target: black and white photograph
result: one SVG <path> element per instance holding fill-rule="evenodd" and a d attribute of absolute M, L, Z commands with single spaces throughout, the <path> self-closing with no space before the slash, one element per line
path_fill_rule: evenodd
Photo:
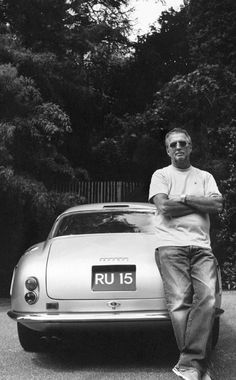
<path fill-rule="evenodd" d="M 236 57 L 236 0 L 0 0 L 0 327 L 0 380 L 235 380 L 236 376 Z"/>

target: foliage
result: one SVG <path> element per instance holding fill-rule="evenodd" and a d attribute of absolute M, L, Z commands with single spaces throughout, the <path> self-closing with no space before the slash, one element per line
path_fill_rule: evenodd
<path fill-rule="evenodd" d="M 222 251 L 226 253 L 224 255 L 224 259 L 221 263 L 222 283 L 223 289 L 230 290 L 236 290 L 236 259 L 235 255 L 236 247 L 236 232 L 229 233 L 228 224 L 228 216 L 224 215 L 224 219 L 227 227 L 222 229 L 219 235 L 218 250 L 220 247 Z M 235 210 L 234 212 L 234 219 L 236 217 Z M 234 230 L 235 232 L 235 221 L 234 223 Z M 222 245 L 224 241 L 225 245 Z"/>
<path fill-rule="evenodd" d="M 77 194 L 57 194 L 52 192 L 48 192 L 45 186 L 41 183 L 36 181 L 32 178 L 28 178 L 15 174 L 12 169 L 0 167 L 0 181 L 1 185 L 0 192 L 0 204 L 2 216 L 0 220 L 0 228 L 2 233 L 0 237 L 1 253 L 1 285 L 2 283 L 1 295 L 8 296 L 9 287 L 11 275 L 13 269 L 25 249 L 37 242 L 45 240 L 54 220 L 59 213 L 72 206 L 80 204 L 84 201 Z"/>
<path fill-rule="evenodd" d="M 44 101 L 58 104 L 69 115 L 73 134 L 67 136 L 64 142 L 63 150 L 74 167 L 80 167 L 87 164 L 90 151 L 91 137 L 101 129 L 105 113 L 110 106 L 109 76 L 110 66 L 114 64 L 115 58 L 127 43 L 126 35 L 129 28 L 128 12 L 123 10 L 123 6 L 127 4 L 127 0 L 106 0 L 101 2 L 94 0 L 87 1 L 83 0 L 60 0 L 52 1 L 32 0 L 29 5 L 28 0 L 21 0 L 17 2 L 10 0 L 3 0 L 0 5 L 2 12 L 2 21 L 9 24 L 8 34 L 5 30 L 4 38 L 7 43 L 2 48 L 5 63 L 9 62 L 17 66 L 19 74 L 32 78 L 39 89 Z M 101 66 L 106 62 L 106 67 Z"/>
<path fill-rule="evenodd" d="M 221 217 L 222 227 L 219 231 L 216 244 L 217 250 L 223 252 L 222 269 L 222 281 L 225 289 L 236 289 L 236 213 L 236 143 L 236 124 L 234 119 L 228 127 L 220 131 L 222 137 L 225 144 L 225 148 L 228 159 L 228 175 L 225 179 L 221 181 L 222 190 L 225 200 L 225 207 Z"/>
<path fill-rule="evenodd" d="M 211 159 L 221 171 L 221 179 L 220 183 L 225 199 L 225 209 L 221 216 L 221 225 L 216 235 L 216 249 L 221 256 L 223 286 L 227 289 L 236 289 L 236 226 L 235 222 L 236 218 L 236 201 L 235 197 L 236 191 L 235 168 L 236 137 L 235 126 L 235 76 L 231 75 L 231 86 L 229 82 L 228 92 L 227 89 L 227 82 L 223 80 L 218 83 L 225 89 L 225 100 L 221 96 L 222 105 L 219 104 L 218 118 L 211 117 L 215 122 L 215 126 L 212 125 L 208 130 L 209 134 L 210 151 L 209 155 Z M 196 1 L 192 0 L 188 6 L 188 13 L 190 22 L 188 27 L 189 31 L 190 51 L 192 61 L 194 65 L 198 65 L 202 63 L 212 64 L 221 66 L 221 71 L 228 75 L 230 71 L 235 74 L 236 52 L 235 48 L 236 36 L 235 23 L 236 11 L 235 0 Z"/>
<path fill-rule="evenodd" d="M 19 75 L 16 67 L 10 64 L 0 65 L 0 109 L 1 113 L 0 120 L 0 203 L 2 214 L 0 225 L 2 233 L 0 238 L 2 271 L 3 282 L 9 280 L 9 268 L 13 269 L 14 265 L 25 248 L 44 236 L 55 216 L 55 212 L 58 208 L 55 197 L 47 192 L 45 185 L 49 186 L 57 178 L 72 178 L 76 174 L 68 161 L 59 151 L 66 133 L 70 132 L 70 124 L 68 116 L 56 104 L 43 102 L 42 97 L 33 80 Z"/>
<path fill-rule="evenodd" d="M 187 22 L 186 14 L 183 8 L 180 13 L 173 10 L 163 13 L 160 19 L 160 31 L 153 29 L 150 33 L 139 38 L 134 45 L 134 54 L 123 59 L 117 55 L 107 71 L 108 75 L 100 75 L 96 65 L 92 65 L 94 76 L 98 75 L 96 83 L 102 92 L 106 94 L 111 107 L 106 107 L 106 113 L 101 131 L 96 130 L 93 140 L 92 158 L 90 162 L 89 170 L 93 176 L 111 178 L 118 177 L 139 179 L 147 181 L 157 164 L 163 163 L 163 148 L 159 140 L 159 133 L 154 133 L 151 137 L 149 133 L 155 122 L 151 112 L 147 113 L 143 112 L 149 102 L 153 100 L 155 92 L 168 80 L 175 74 L 182 74 L 190 71 L 188 44 L 186 36 Z M 109 67 L 105 62 L 106 54 L 100 60 L 101 67 L 105 70 Z M 131 115 L 137 110 L 137 114 Z M 114 165 L 117 170 L 114 172 Z M 129 115 L 124 115 L 128 111 Z"/>
<path fill-rule="evenodd" d="M 201 165 L 214 160 L 225 160 L 227 156 L 225 154 L 225 144 L 218 144 L 216 152 L 215 145 L 218 140 L 221 130 L 231 124 L 235 117 L 235 105 L 236 100 L 234 95 L 236 87 L 236 78 L 230 71 L 216 65 L 212 66 L 206 65 L 202 65 L 197 69 L 190 73 L 184 76 L 176 76 L 168 83 L 156 94 L 156 98 L 152 106 L 147 112 L 152 114 L 152 116 L 155 121 L 155 126 L 151 129 L 150 133 L 154 133 L 156 129 L 167 131 L 173 127 L 182 127 L 188 130 L 193 136 L 193 141 L 196 148 L 195 153 L 195 158 Z M 201 144 L 197 143 L 201 140 Z"/>
<path fill-rule="evenodd" d="M 2 156 L 2 165 L 13 167 L 19 173 L 28 173 L 38 180 L 48 184 L 56 178 L 54 177 L 70 178 L 75 175 L 68 161 L 58 150 L 63 141 L 65 134 L 71 131 L 69 119 L 67 115 L 56 105 L 52 103 L 44 103 L 40 93 L 36 88 L 33 80 L 19 75 L 15 66 L 9 65 L 0 65 L 0 109 L 1 113 L 0 124 L 1 148 Z"/>
<path fill-rule="evenodd" d="M 188 73 L 191 69 L 187 36 L 187 19 L 185 7 L 179 13 L 171 9 L 167 12 L 163 12 L 159 19 L 160 29 L 152 27 L 149 33 L 138 37 L 137 42 L 133 43 L 133 54 L 125 60 L 112 71 L 111 92 L 115 95 L 113 112 L 120 114 L 128 112 L 130 113 L 143 112 L 148 104 L 152 103 L 155 92 L 159 90 L 167 81 L 171 80 L 174 75 Z"/>
<path fill-rule="evenodd" d="M 120 9 L 121 5 L 127 4 L 127 0 L 106 0 L 99 2 L 95 0 L 86 1 L 84 0 L 30 0 L 18 0 L 17 2 L 13 0 L 3 0 L 1 5 L 2 11 L 2 21 L 9 23 L 13 32 L 20 36 L 24 46 L 38 52 L 47 51 L 53 52 L 59 55 L 68 54 L 84 54 L 91 49 L 91 46 L 102 40 L 116 41 L 122 38 L 122 33 L 127 29 L 128 24 Z"/>
<path fill-rule="evenodd" d="M 101 179 L 119 180 L 120 178 L 125 179 L 145 182 L 149 181 L 152 173 L 155 169 L 158 162 L 163 164 L 163 146 L 160 142 L 159 130 L 154 135 L 150 136 L 148 127 L 153 126 L 153 116 L 150 112 L 146 114 L 126 115 L 122 117 L 117 117 L 112 114 L 108 114 L 104 122 L 103 138 L 94 143 L 91 158 L 89 170 L 91 174 L 92 178 Z M 148 198 L 146 194 L 145 199 Z"/>
<path fill-rule="evenodd" d="M 186 12 L 186 8 L 183 8 L 178 12 L 172 8 L 168 11 L 162 12 L 162 13 L 159 19 L 160 28 L 158 29 L 152 28 L 150 33 L 139 37 L 135 48 L 135 59 L 141 63 L 139 64 L 147 64 L 153 68 L 159 74 L 155 80 L 155 81 L 159 78 L 162 84 L 168 82 L 175 74 L 185 74 L 191 70 L 189 55 L 189 48 L 187 36 L 187 27 L 188 21 Z"/>
<path fill-rule="evenodd" d="M 126 4 L 126 0 L 115 1 L 106 0 L 97 4 L 96 0 L 86 1 L 77 0 L 67 1 L 21 0 L 17 2 L 4 0 L 0 4 L 0 89 L 0 133 L 1 137 L 0 152 L 0 160 L 5 186 L 9 192 L 0 191 L 0 201 L 9 216 L 5 221 L 3 231 L 15 231 L 16 245 L 2 242 L 3 252 L 9 252 L 13 262 L 25 246 L 42 234 L 41 228 L 47 229 L 49 220 L 58 212 L 70 205 L 84 201 L 72 194 L 59 195 L 48 192 L 45 185 L 49 188 L 58 180 L 69 180 L 73 178 L 88 178 L 88 174 L 83 165 L 83 159 L 88 159 L 90 136 L 101 123 L 105 96 L 100 89 L 96 89 L 91 67 L 94 57 L 107 48 L 107 62 L 114 52 L 119 49 L 126 41 L 125 35 L 129 27 L 126 14 L 121 11 L 121 5 Z M 5 265 L 12 265 L 9 259 Z M 13 213 L 15 220 L 10 218 Z"/>
<path fill-rule="evenodd" d="M 235 0 L 191 0 L 188 7 L 190 23 L 189 24 L 189 35 L 191 50 L 191 55 L 195 64 L 203 63 L 214 64 L 220 64 L 231 67 L 231 70 L 235 72 L 236 54 L 235 48 L 236 44 L 236 32 L 235 28 L 236 8 Z"/>

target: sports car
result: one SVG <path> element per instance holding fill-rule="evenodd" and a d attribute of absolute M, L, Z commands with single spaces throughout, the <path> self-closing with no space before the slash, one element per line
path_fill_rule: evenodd
<path fill-rule="evenodd" d="M 145 326 L 157 324 L 157 327 L 165 322 L 170 324 L 170 319 L 166 306 L 161 278 L 155 260 L 155 251 L 157 243 L 154 227 L 154 223 L 156 210 L 154 205 L 146 203 L 98 203 L 78 206 L 68 209 L 57 218 L 46 240 L 29 248 L 23 255 L 14 269 L 10 291 L 11 299 L 11 309 L 7 314 L 16 321 L 19 340 L 23 348 L 27 351 L 39 351 L 42 347 L 41 343 L 43 339 L 59 335 L 64 332 L 73 331 L 85 325 L 96 326 L 100 324 L 104 326 L 132 325 L 139 324 Z M 220 271 L 218 271 L 217 311 L 213 331 L 213 341 L 216 345 L 219 331 L 219 318 L 221 302 L 221 288 Z"/>

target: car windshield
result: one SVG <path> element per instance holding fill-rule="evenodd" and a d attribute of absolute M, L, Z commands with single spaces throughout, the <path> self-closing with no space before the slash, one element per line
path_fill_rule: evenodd
<path fill-rule="evenodd" d="M 58 225 L 54 232 L 54 237 L 59 236 L 83 234 L 112 233 L 154 233 L 154 212 L 122 211 L 110 211 L 108 212 L 86 212 L 77 213 L 65 216 L 60 220 Z"/>

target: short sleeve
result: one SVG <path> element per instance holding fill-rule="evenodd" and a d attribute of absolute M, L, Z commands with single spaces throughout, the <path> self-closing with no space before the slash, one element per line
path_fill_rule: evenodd
<path fill-rule="evenodd" d="M 207 173 L 205 185 L 205 195 L 208 196 L 221 196 L 221 192 L 220 194 L 218 187 L 214 178 L 210 173 Z"/>
<path fill-rule="evenodd" d="M 168 196 L 168 182 L 166 177 L 162 171 L 161 170 L 157 170 L 152 176 L 150 184 L 149 193 L 149 201 L 152 202 L 152 198 L 156 195 L 161 193 L 163 194 L 167 194 Z"/>

